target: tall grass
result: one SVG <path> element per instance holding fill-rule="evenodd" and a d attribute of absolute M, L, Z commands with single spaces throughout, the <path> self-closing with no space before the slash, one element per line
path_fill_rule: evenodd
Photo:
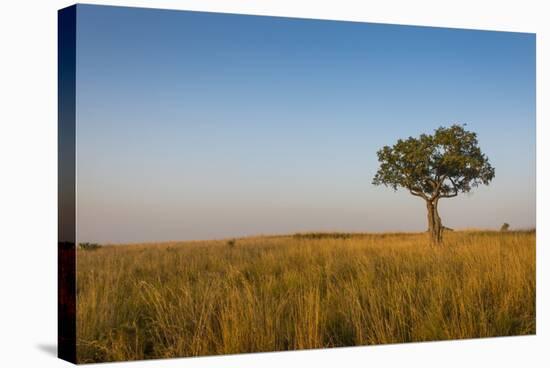
<path fill-rule="evenodd" d="M 535 334 L 535 232 L 454 232 L 446 234 L 446 246 L 431 248 L 425 234 L 378 234 L 354 236 L 286 236 L 237 239 L 230 247 L 226 241 L 214 241 L 102 247 L 93 252 L 79 251 L 77 262 L 77 352 L 78 362 L 110 361 L 344 346 L 529 334 Z"/>

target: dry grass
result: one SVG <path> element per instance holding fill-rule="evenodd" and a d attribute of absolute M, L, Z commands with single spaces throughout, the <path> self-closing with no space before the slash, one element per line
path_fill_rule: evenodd
<path fill-rule="evenodd" d="M 220 241 L 118 246 L 110 246 L 92 251 L 78 250 L 77 331 L 77 354 L 79 363 L 91 362 L 329 347 L 528 334 L 535 334 L 535 232 L 446 232 L 446 246 L 437 249 L 429 246 L 425 234 L 378 234 L 337 237 L 327 236 L 292 236 L 237 239 L 233 245 Z"/>

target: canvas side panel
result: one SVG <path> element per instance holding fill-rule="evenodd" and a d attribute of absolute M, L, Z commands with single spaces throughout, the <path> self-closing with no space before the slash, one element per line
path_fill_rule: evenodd
<path fill-rule="evenodd" d="M 76 75 L 76 5 L 58 11 L 58 354 L 59 358 L 76 363 L 76 253 L 75 249 L 76 235 L 75 181 L 76 165 L 75 131 Z"/>

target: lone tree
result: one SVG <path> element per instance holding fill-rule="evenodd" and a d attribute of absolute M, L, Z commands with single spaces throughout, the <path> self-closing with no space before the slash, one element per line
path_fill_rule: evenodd
<path fill-rule="evenodd" d="M 481 184 L 488 185 L 495 175 L 495 170 L 490 164 L 486 155 L 482 153 L 478 145 L 476 133 L 465 130 L 465 125 L 454 125 L 448 127 L 441 127 L 435 130 L 433 135 L 422 134 L 417 138 L 410 137 L 405 140 L 400 139 L 392 147 L 385 146 L 377 152 L 380 166 L 373 180 L 373 185 L 385 185 L 393 189 L 404 188 L 412 194 L 425 200 L 428 214 L 428 230 L 433 244 L 441 244 L 443 227 L 438 211 L 438 203 L 441 198 L 450 198 L 455 197 L 461 192 L 465 193 Z"/>

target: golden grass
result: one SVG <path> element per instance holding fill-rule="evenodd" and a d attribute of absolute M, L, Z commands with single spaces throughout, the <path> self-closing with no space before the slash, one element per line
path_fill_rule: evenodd
<path fill-rule="evenodd" d="M 262 237 L 238 239 L 233 247 L 222 241 L 213 241 L 103 247 L 94 251 L 79 251 L 77 258 L 77 354 L 79 363 L 314 348 L 530 334 L 535 334 L 535 232 L 446 232 L 444 247 L 430 248 L 425 234 L 364 234 L 341 238 L 296 236 Z"/>

